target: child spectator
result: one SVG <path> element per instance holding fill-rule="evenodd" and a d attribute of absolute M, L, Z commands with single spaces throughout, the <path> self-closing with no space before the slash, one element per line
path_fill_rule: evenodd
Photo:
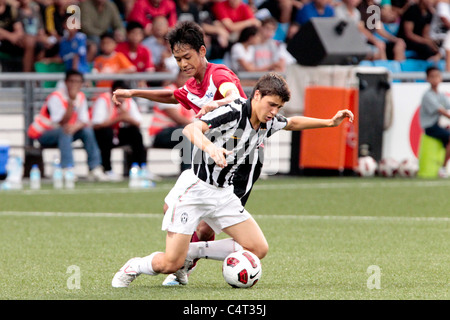
<path fill-rule="evenodd" d="M 127 41 L 118 44 L 115 51 L 123 53 L 136 68 L 136 72 L 154 72 L 155 68 L 153 64 L 151 51 L 146 47 L 142 45 L 142 41 L 144 38 L 144 31 L 142 26 L 140 23 L 133 21 L 127 23 Z"/>
<path fill-rule="evenodd" d="M 108 74 L 127 73 L 131 73 L 136 72 L 136 68 L 128 59 L 123 53 L 115 51 L 117 44 L 112 33 L 106 33 L 101 36 L 100 49 L 101 47 L 101 53 L 94 61 L 93 72 L 104 73 Z M 97 87 L 111 87 L 112 81 L 107 80 L 97 81 Z"/>
<path fill-rule="evenodd" d="M 85 0 L 80 3 L 81 13 L 81 31 L 87 35 L 88 39 L 88 61 L 92 62 L 97 55 L 100 44 L 100 39 L 101 35 L 107 32 L 113 32 L 114 37 L 117 42 L 121 42 L 125 40 L 125 28 L 122 19 L 116 6 L 112 1 L 106 0 Z"/>
<path fill-rule="evenodd" d="M 275 18 L 270 17 L 263 20 L 259 32 L 260 41 L 255 45 L 255 53 L 254 57 L 255 65 L 256 69 L 262 71 L 268 71 L 285 72 L 286 61 L 284 57 L 281 56 L 281 49 L 279 43 L 273 39 L 278 24 Z"/>
<path fill-rule="evenodd" d="M 63 37 L 59 45 L 59 54 L 65 66 L 66 70 L 76 70 L 83 74 L 90 72 L 90 66 L 87 60 L 87 39 L 86 35 L 77 29 L 69 26 L 67 22 L 67 18 L 69 18 L 69 14 L 64 21 L 64 26 L 65 28 Z"/>

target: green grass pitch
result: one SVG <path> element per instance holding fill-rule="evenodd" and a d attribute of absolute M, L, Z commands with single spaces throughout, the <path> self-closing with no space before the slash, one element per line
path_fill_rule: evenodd
<path fill-rule="evenodd" d="M 274 177 L 257 182 L 247 207 L 263 229 L 270 246 L 269 255 L 262 260 L 263 274 L 258 284 L 250 289 L 232 289 L 222 278 L 220 261 L 201 260 L 186 287 L 162 287 L 163 275 L 153 277 L 142 275 L 127 289 L 111 288 L 111 280 L 115 272 L 130 258 L 164 250 L 165 234 L 161 229 L 163 199 L 174 183 L 174 179 L 167 179 L 150 190 L 130 190 L 125 182 L 116 184 L 94 184 L 78 182 L 75 190 L 54 191 L 50 185 L 44 185 L 41 191 L 28 190 L 0 192 L 0 300 L 109 300 L 113 299 L 140 300 L 326 300 L 386 300 L 449 300 L 450 266 L 450 217 L 449 212 L 450 180 L 334 178 Z"/>

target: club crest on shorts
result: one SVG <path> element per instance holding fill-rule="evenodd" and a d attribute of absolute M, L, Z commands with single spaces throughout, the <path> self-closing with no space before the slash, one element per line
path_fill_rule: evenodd
<path fill-rule="evenodd" d="M 181 214 L 181 223 L 185 224 L 187 222 L 188 218 L 188 214 L 185 212 Z"/>

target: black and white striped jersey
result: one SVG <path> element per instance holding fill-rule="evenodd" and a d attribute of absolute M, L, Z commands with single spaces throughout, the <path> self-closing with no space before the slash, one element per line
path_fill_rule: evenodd
<path fill-rule="evenodd" d="M 233 177 L 238 169 L 239 174 L 239 180 L 248 179 L 248 187 L 250 190 L 253 184 L 253 173 L 258 163 L 260 148 L 263 144 L 265 139 L 269 137 L 274 133 L 284 128 L 287 124 L 287 120 L 284 116 L 278 115 L 266 123 L 261 123 L 259 130 L 254 130 L 250 122 L 251 114 L 251 100 L 240 98 L 229 104 L 220 107 L 206 114 L 200 119 L 208 125 L 209 130 L 205 132 L 205 136 L 209 139 L 217 146 L 234 151 L 226 157 L 227 165 L 224 169 L 217 166 L 207 153 L 195 146 L 192 155 L 192 167 L 196 175 L 202 180 L 212 185 L 219 187 L 226 187 L 233 184 Z"/>

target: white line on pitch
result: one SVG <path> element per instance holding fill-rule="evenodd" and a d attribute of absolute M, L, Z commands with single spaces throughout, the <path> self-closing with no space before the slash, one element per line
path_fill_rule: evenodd
<path fill-rule="evenodd" d="M 268 215 L 255 214 L 254 217 L 258 219 L 290 219 L 313 220 L 341 220 L 364 221 L 398 221 L 403 222 L 408 221 L 415 222 L 413 221 L 436 222 L 450 222 L 450 217 L 411 217 L 389 216 L 343 216 L 323 215 L 325 216 L 317 215 L 278 215 L 266 214 Z M 162 219 L 163 215 L 162 213 L 114 213 L 74 212 L 38 212 L 16 211 L 0 211 L 0 216 L 25 216 L 48 217 L 82 217 L 105 218 L 158 218 Z"/>

